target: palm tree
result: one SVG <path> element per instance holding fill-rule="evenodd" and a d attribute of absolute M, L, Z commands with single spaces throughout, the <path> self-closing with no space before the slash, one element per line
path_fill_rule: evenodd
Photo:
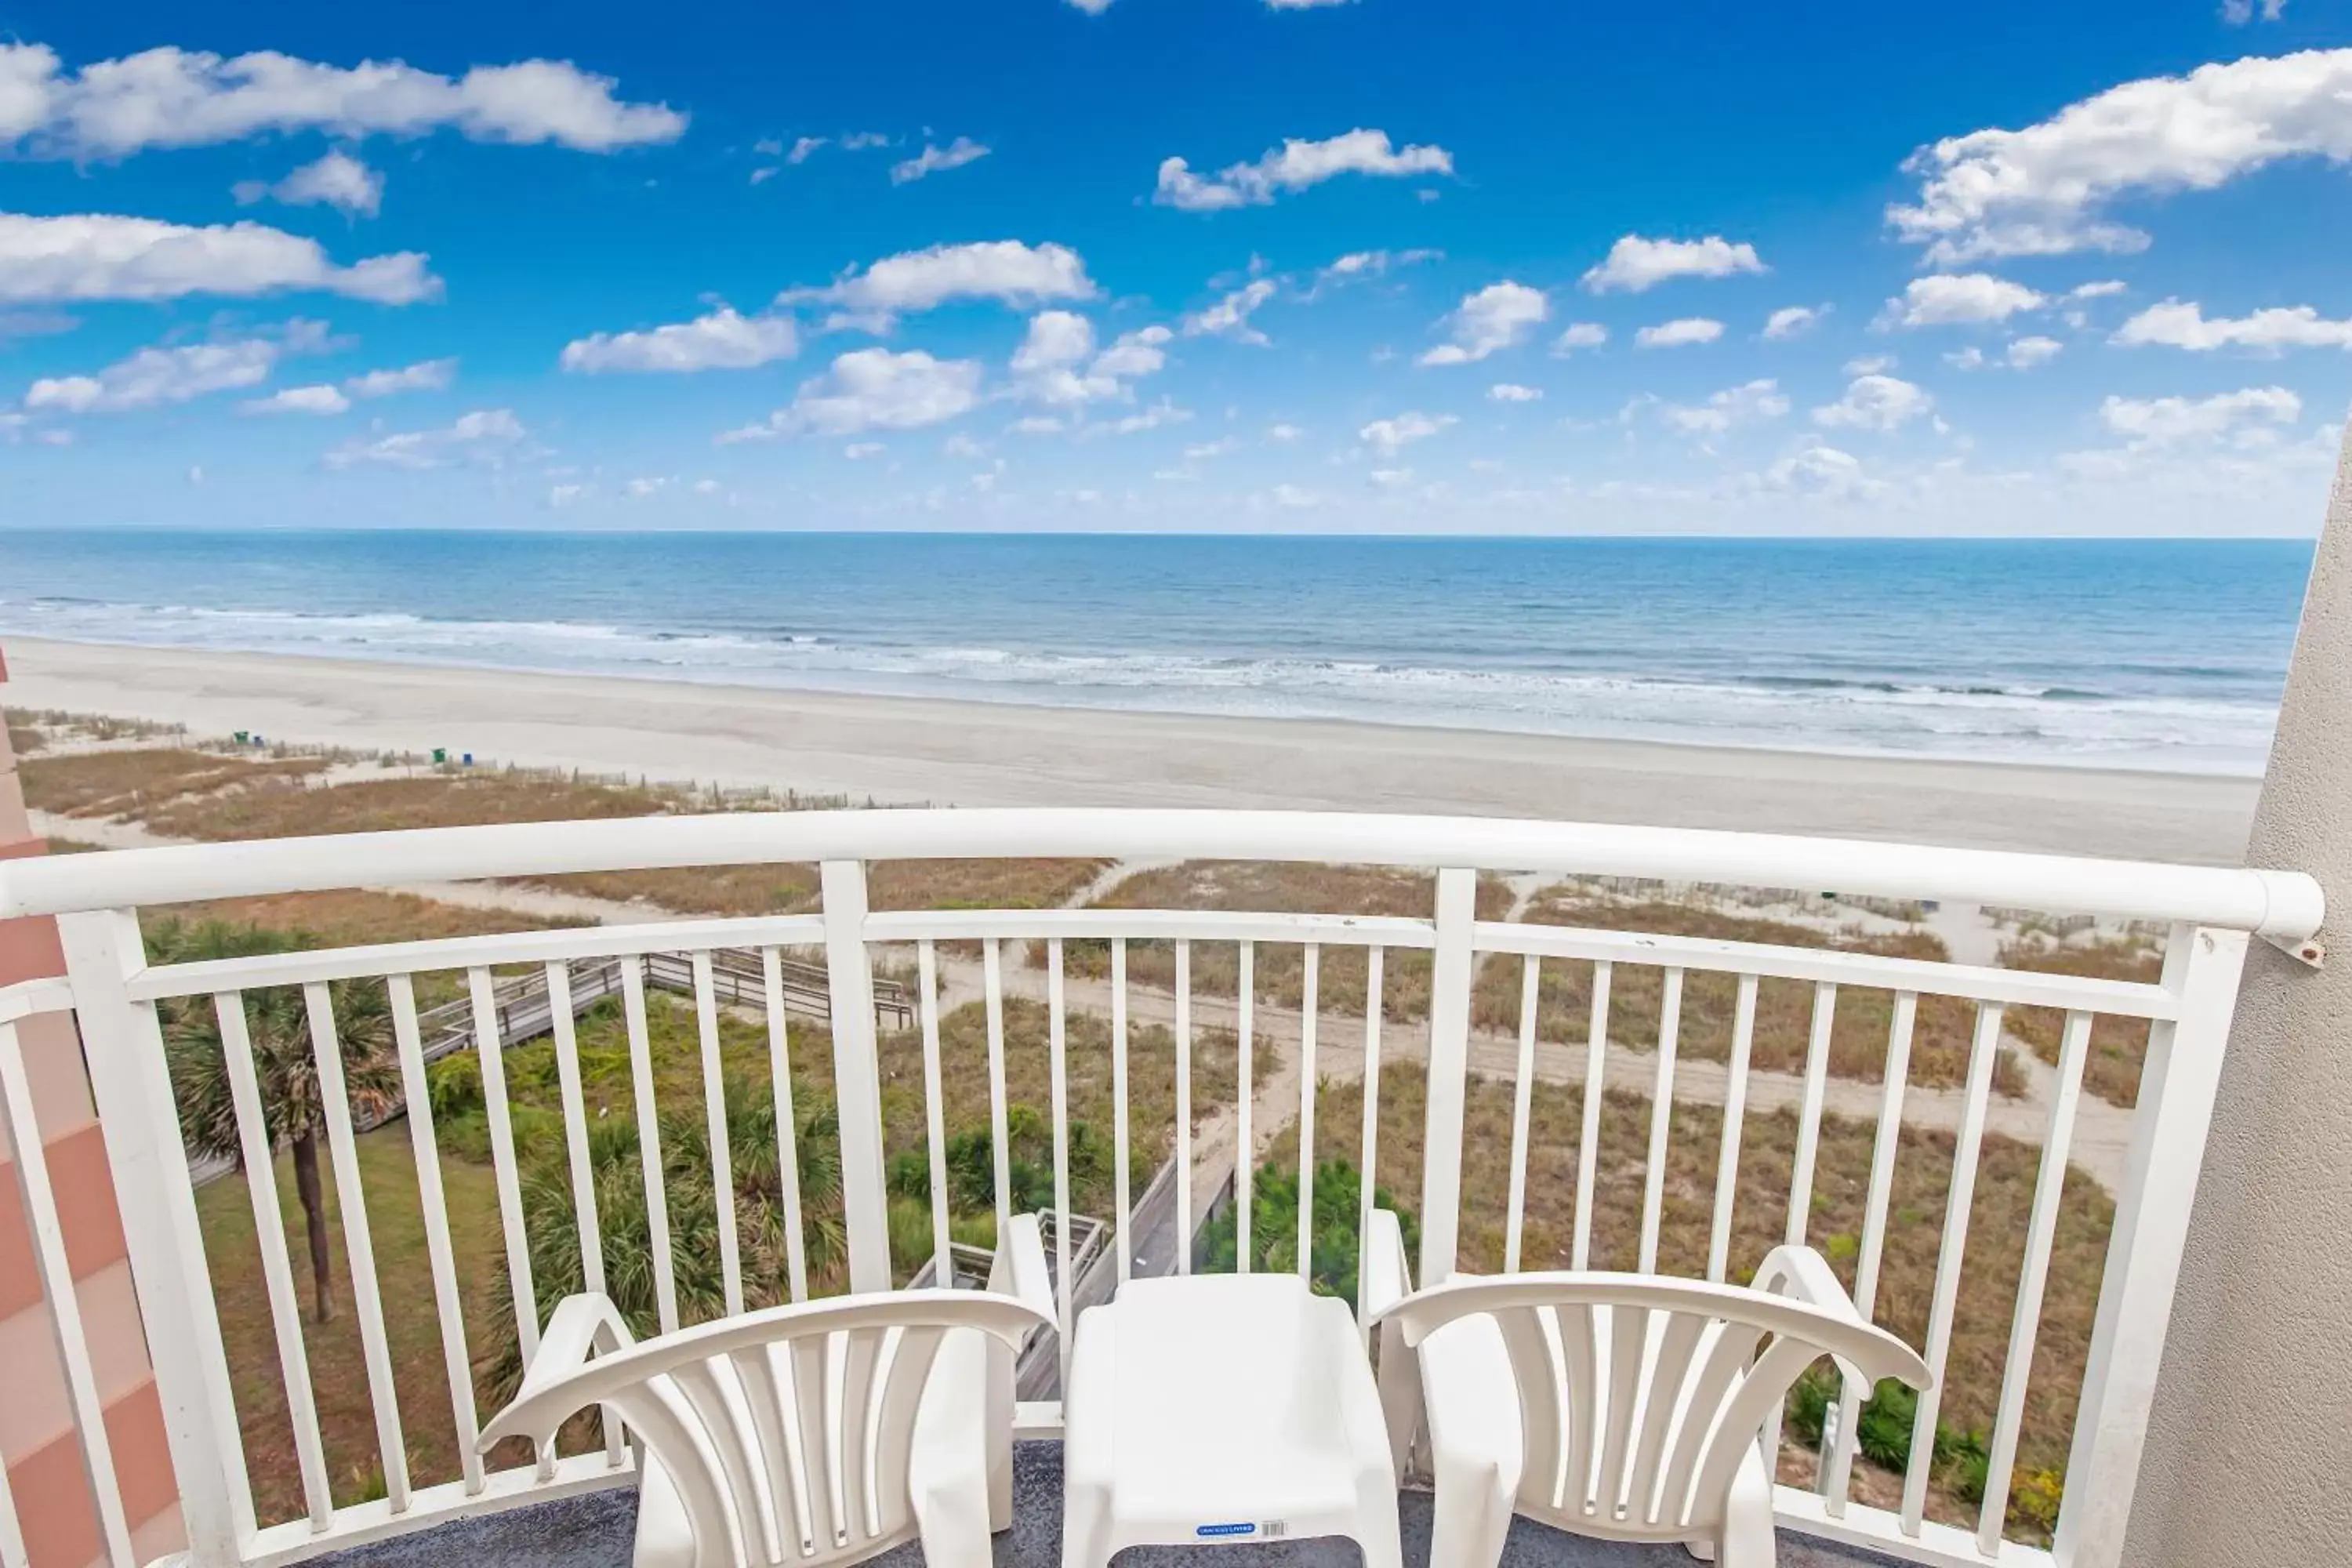
<path fill-rule="evenodd" d="M 748 1308 L 775 1305 L 787 1298 L 789 1237 L 784 1229 L 775 1107 L 763 1084 L 730 1073 L 724 1090 L 741 1274 Z M 616 1115 L 589 1121 L 584 1131 L 608 1295 L 638 1338 L 659 1332 L 657 1287 L 635 1118 Z M 724 1315 L 725 1299 L 716 1194 L 707 1122 L 700 1107 L 679 1107 L 661 1112 L 657 1122 L 673 1277 L 681 1323 L 690 1324 Z M 585 1289 L 569 1163 L 560 1129 L 525 1149 L 520 1184 L 533 1285 L 543 1316 L 561 1298 Z M 821 1290 L 845 1258 L 836 1110 L 830 1099 L 807 1094 L 796 1108 L 795 1148 L 806 1264 L 812 1287 Z M 510 1297 L 501 1290 L 495 1298 L 489 1348 L 479 1366 L 492 1399 L 509 1398 L 524 1374 Z"/>
<path fill-rule="evenodd" d="M 313 1279 L 315 1320 L 323 1323 L 332 1317 L 331 1256 L 319 1166 L 319 1142 L 325 1130 L 324 1107 L 303 994 L 298 987 L 272 987 L 245 993 L 244 1008 L 268 1146 L 289 1149 L 299 1200 L 303 1210 Z M 243 1163 L 240 1132 L 217 1018 L 209 996 L 167 1004 L 163 1010 L 168 1062 L 187 1144 L 195 1153 Z M 400 1077 L 391 1044 L 388 996 L 382 984 L 336 981 L 330 985 L 348 1102 L 355 1118 L 372 1123 L 400 1104 Z M 191 925 L 170 921 L 154 931 L 150 946 L 157 958 L 173 963 L 242 957 L 296 950 L 312 944 L 308 935 L 209 921 Z"/>

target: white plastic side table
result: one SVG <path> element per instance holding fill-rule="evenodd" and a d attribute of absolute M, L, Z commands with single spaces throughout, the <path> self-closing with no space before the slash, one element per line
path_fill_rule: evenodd
<path fill-rule="evenodd" d="M 1351 1314 L 1339 1300 L 1314 1297 L 1295 1275 L 1260 1275 L 1133 1279 L 1110 1302 L 1083 1313 L 1076 1329 L 1065 1405 L 1065 1568 L 1106 1568 L 1115 1552 L 1132 1545 L 1226 1543 L 1322 1536 L 1354 1539 L 1368 1568 L 1402 1568 L 1396 1478 L 1375 1381 Z"/>

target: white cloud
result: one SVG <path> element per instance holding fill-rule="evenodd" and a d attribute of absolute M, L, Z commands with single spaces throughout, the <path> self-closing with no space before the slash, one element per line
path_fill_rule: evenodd
<path fill-rule="evenodd" d="M 632 499 L 647 499 L 666 489 L 672 481 L 670 476 L 648 476 L 633 478 L 626 481 L 624 488 L 625 494 Z"/>
<path fill-rule="evenodd" d="M 2113 335 L 2110 342 L 2126 345 L 2157 344 L 2202 352 L 2235 347 L 2273 354 L 2290 347 L 2331 347 L 2352 349 L 2352 320 L 2323 319 L 2312 306 L 2263 308 L 2243 318 L 2205 318 L 2200 304 L 2169 299 L 2130 318 Z"/>
<path fill-rule="evenodd" d="M 1441 259 L 1444 253 L 1434 248 L 1418 247 L 1397 251 L 1376 249 L 1344 254 L 1317 272 L 1318 287 L 1382 276 L 1391 269 Z"/>
<path fill-rule="evenodd" d="M 797 138 L 789 150 L 783 153 L 786 163 L 795 166 L 804 163 L 810 156 L 829 143 L 829 138 L 803 135 Z"/>
<path fill-rule="evenodd" d="M 1288 509 L 1307 510 L 1323 505 L 1323 497 L 1314 490 L 1286 482 L 1274 485 L 1268 494 L 1274 504 Z"/>
<path fill-rule="evenodd" d="M 1455 416 L 1449 415 L 1433 416 L 1417 411 L 1408 411 L 1392 417 L 1370 422 L 1359 430 L 1360 438 L 1390 457 L 1409 444 L 1436 435 L 1457 422 Z"/>
<path fill-rule="evenodd" d="M 2242 26 L 2251 24 L 2258 15 L 2263 22 L 2275 22 L 2282 19 L 2287 0 L 2222 0 L 2220 11 L 2221 17 L 2229 25 Z"/>
<path fill-rule="evenodd" d="M 1447 365 L 1477 362 L 1523 341 L 1549 314 L 1548 299 L 1541 290 L 1507 279 L 1467 295 L 1449 318 L 1454 342 L 1429 350 L 1417 362 L 1423 365 Z"/>
<path fill-rule="evenodd" d="M 348 215 L 375 216 L 379 212 L 384 184 L 383 175 L 339 150 L 332 150 L 315 162 L 299 167 L 274 185 L 261 181 L 239 182 L 233 189 L 233 196 L 242 205 L 270 198 L 292 205 L 328 205 Z"/>
<path fill-rule="evenodd" d="M 240 412 L 251 414 L 296 413 L 320 416 L 338 415 L 347 411 L 354 400 L 368 400 L 407 392 L 444 390 L 451 384 L 458 363 L 455 357 L 418 363 L 403 367 L 373 370 L 346 379 L 340 387 L 327 383 L 286 388 L 269 396 L 240 404 Z"/>
<path fill-rule="evenodd" d="M 775 176 L 779 172 L 775 166 L 763 166 L 751 170 L 748 184 L 756 186 Z"/>
<path fill-rule="evenodd" d="M 455 357 L 416 363 L 404 367 L 367 372 L 346 380 L 342 386 L 353 398 L 369 399 L 406 392 L 444 390 L 452 383 L 459 362 Z"/>
<path fill-rule="evenodd" d="M 714 369 L 748 369 L 793 356 L 799 347 L 794 326 L 789 318 L 768 315 L 747 317 L 725 305 L 690 321 L 617 333 L 599 332 L 566 344 L 559 359 L 563 370 L 579 373 L 692 373 Z"/>
<path fill-rule="evenodd" d="M 287 355 L 318 352 L 327 343 L 326 327 L 321 322 L 295 321 L 278 332 L 173 346 L 143 348 L 94 374 L 36 379 L 22 399 L 26 411 L 77 414 L 129 412 L 184 402 L 205 395 L 257 385 Z"/>
<path fill-rule="evenodd" d="M 494 466 L 502 462 L 528 439 L 528 431 L 510 409 L 475 410 L 460 416 L 447 426 L 354 439 L 328 452 L 323 459 L 329 467 L 341 468 L 370 463 L 412 470 L 445 467 L 460 462 L 476 462 Z"/>
<path fill-rule="evenodd" d="M 1540 400 L 1544 395 L 1541 389 L 1521 384 L 1504 383 L 1490 386 L 1487 395 L 1491 401 L 1505 403 L 1528 403 Z"/>
<path fill-rule="evenodd" d="M 2118 295 L 2127 291 L 2129 286 L 2120 279 L 2105 279 L 2086 282 L 2076 286 L 2067 291 L 2065 298 L 2072 300 L 2086 300 Z"/>
<path fill-rule="evenodd" d="M 1413 144 L 1396 149 L 1384 131 L 1360 128 L 1323 141 L 1290 138 L 1253 163 L 1234 163 L 1213 177 L 1194 174 L 1184 158 L 1171 155 L 1160 164 L 1153 201 L 1186 211 L 1206 212 L 1271 203 L 1278 193 L 1296 192 L 1348 173 L 1393 178 L 1425 174 L 1452 174 L 1453 157 L 1443 146 Z"/>
<path fill-rule="evenodd" d="M 828 373 L 803 383 L 791 406 L 776 411 L 766 423 L 723 434 L 720 442 L 769 439 L 804 433 L 835 436 L 856 435 L 870 429 L 913 429 L 945 422 L 977 407 L 983 370 L 978 360 L 940 360 L 917 350 L 898 354 L 879 347 L 838 355 Z"/>
<path fill-rule="evenodd" d="M 1637 330 L 1635 339 L 1637 347 L 1667 347 L 1710 343 L 1720 338 L 1725 329 L 1721 321 L 1705 318 L 1683 318 Z"/>
<path fill-rule="evenodd" d="M 1305 433 L 1303 428 L 1293 424 L 1278 422 L 1268 426 L 1266 433 L 1268 438 L 1276 442 L 1286 443 L 1293 442 L 1302 437 Z"/>
<path fill-rule="evenodd" d="M 824 302 L 885 320 L 900 313 L 925 311 L 959 300 L 991 300 L 1011 308 L 1024 309 L 1049 302 L 1092 300 L 1098 292 L 1077 253 L 1054 242 L 1033 247 L 1016 240 L 934 246 L 891 256 L 823 287 L 790 289 L 778 297 L 781 303 Z"/>
<path fill-rule="evenodd" d="M 1059 433 L 1066 428 L 1066 421 L 1056 416 L 1027 416 L 1014 421 L 1008 428 L 1011 433 L 1025 435 L 1040 435 Z"/>
<path fill-rule="evenodd" d="M 2013 369 L 2027 370 L 2046 363 L 2063 352 L 2063 344 L 2057 339 L 2036 335 L 2018 338 L 2009 344 L 2006 353 L 2007 363 Z"/>
<path fill-rule="evenodd" d="M 1895 356 L 1889 354 L 1871 354 L 1854 357 L 1843 366 L 1843 373 L 1851 377 L 1878 374 L 1893 369 L 1897 362 Z"/>
<path fill-rule="evenodd" d="M 1353 0 L 1265 0 L 1269 9 L 1290 9 L 1297 10 L 1325 7 L 1353 3 Z M 2268 3 L 2283 4 L 2284 0 L 2268 0 Z"/>
<path fill-rule="evenodd" d="M 945 149 L 927 142 L 920 153 L 892 165 L 889 177 L 894 185 L 919 180 L 931 174 L 959 168 L 990 155 L 992 149 L 965 136 L 958 136 Z"/>
<path fill-rule="evenodd" d="M 261 415 L 291 413 L 319 416 L 334 416 L 346 412 L 352 405 L 350 397 L 333 384 L 319 384 L 283 389 L 267 397 L 247 401 L 239 405 L 240 413 Z"/>
<path fill-rule="evenodd" d="M 1605 326 L 1592 322 L 1576 322 L 1567 327 L 1554 341 L 1552 353 L 1559 357 L 1568 357 L 1577 350 L 1600 346 L 1607 341 L 1609 334 Z"/>
<path fill-rule="evenodd" d="M 592 153 L 677 140 L 688 118 L 660 104 L 624 102 L 614 96 L 614 82 L 561 61 L 530 60 L 505 66 L 477 66 L 455 79 L 394 61 L 338 68 L 266 50 L 230 58 L 166 47 L 67 71 L 47 46 L 0 44 L 0 141 L 28 141 L 35 153 L 82 160 L 123 158 L 146 149 L 214 145 L 270 133 L 320 132 L 352 141 L 373 133 L 412 138 L 447 127 L 479 142 L 558 144 Z"/>
<path fill-rule="evenodd" d="M 2210 189 L 2286 158 L 2305 157 L 2352 162 L 2352 48 L 2206 64 L 2182 77 L 2156 77 L 2127 82 L 2068 106 L 2052 118 L 2021 130 L 1987 129 L 1938 142 L 1917 152 L 1905 166 L 1923 180 L 1916 204 L 1890 205 L 1886 218 L 1905 240 L 1926 245 L 1928 261 L 1943 267 L 1991 257 L 2060 254 L 2086 249 L 2123 252 L 2145 248 L 2147 234 L 2102 216 L 2106 203 L 2121 195 Z"/>
<path fill-rule="evenodd" d="M 1157 373 L 1165 363 L 1164 345 L 1174 336 L 1168 328 L 1155 325 L 1127 333 L 1097 354 L 1093 325 L 1083 316 L 1059 310 L 1041 312 L 1032 319 L 1025 339 L 1010 361 L 1017 395 L 1055 405 L 1079 405 L 1091 402 L 1132 397 L 1129 381 Z"/>
<path fill-rule="evenodd" d="M 1946 353 L 1942 357 L 1945 363 L 1962 372 L 1972 372 L 1983 369 L 1990 363 L 1980 347 L 1974 344 L 1969 344 L 1958 350 Z"/>
<path fill-rule="evenodd" d="M 1738 426 L 1780 418 L 1789 414 L 1790 404 L 1774 379 L 1762 378 L 1714 393 L 1703 405 L 1664 405 L 1660 416 L 1685 432 L 1700 435 L 1720 435 Z"/>
<path fill-rule="evenodd" d="M 1767 270 L 1751 244 L 1728 242 L 1717 235 L 1693 241 L 1648 238 L 1630 234 L 1616 240 L 1605 259 L 1582 275 L 1582 286 L 1595 293 L 1615 290 L 1638 292 L 1675 278 L 1691 277 L 1713 279 Z"/>
<path fill-rule="evenodd" d="M 1777 460 L 1759 476 L 1767 489 L 1833 500 L 1865 498 L 1884 492 L 1885 485 L 1867 477 L 1858 458 L 1840 449 L 1817 443 L 1798 453 Z"/>
<path fill-rule="evenodd" d="M 1248 344 L 1265 345 L 1269 340 L 1249 323 L 1251 315 L 1276 294 L 1277 287 L 1271 279 L 1258 279 L 1228 294 L 1213 305 L 1181 318 L 1181 328 L 1185 336 L 1224 335 Z"/>
<path fill-rule="evenodd" d="M 2002 321 L 2020 311 L 2038 308 L 2048 302 L 2043 295 L 2022 285 L 1988 274 L 1932 275 L 1911 279 L 1900 299 L 1889 299 L 1877 324 L 1910 328 L 1953 324 L 1977 324 Z"/>
<path fill-rule="evenodd" d="M 2244 389 L 2196 401 L 2176 396 L 2144 401 L 2110 395 L 2102 402 L 2100 417 L 2108 429 L 2139 445 L 2160 445 L 2221 437 L 2247 425 L 2291 426 L 2301 416 L 2301 398 L 2286 388 L 2271 386 Z"/>
<path fill-rule="evenodd" d="M 1829 307 L 1790 306 L 1774 310 L 1768 318 L 1761 334 L 1767 340 L 1786 340 L 1803 334 L 1814 327 L 1828 311 Z"/>
<path fill-rule="evenodd" d="M 41 217 L 0 213 L 0 301 L 158 300 L 199 294 L 248 297 L 289 289 L 321 290 L 383 304 L 402 305 L 436 297 L 442 283 L 427 270 L 423 253 L 400 252 L 366 258 L 346 268 L 335 266 L 317 242 L 249 221 L 197 227 L 131 216 L 79 215 Z"/>
<path fill-rule="evenodd" d="M 1816 425 L 1891 431 L 1932 411 L 1935 399 L 1917 384 L 1889 375 L 1874 374 L 1854 377 L 1839 402 L 1814 409 L 1811 416 Z"/>
<path fill-rule="evenodd" d="M 860 460 L 885 453 L 887 449 L 884 442 L 852 442 L 844 447 L 844 456 L 852 460 Z"/>
<path fill-rule="evenodd" d="M 1192 412 L 1163 398 L 1159 404 L 1113 421 L 1085 426 L 1085 434 L 1129 435 L 1188 422 L 1193 417 Z"/>
<path fill-rule="evenodd" d="M 1107 11 L 1113 0 L 1066 0 L 1067 4 L 1090 16 L 1098 16 Z"/>

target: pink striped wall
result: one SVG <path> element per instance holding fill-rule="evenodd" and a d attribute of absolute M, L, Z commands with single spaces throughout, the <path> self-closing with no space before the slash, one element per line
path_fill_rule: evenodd
<path fill-rule="evenodd" d="M 184 1542 L 161 1411 L 131 1281 L 103 1145 L 76 1035 L 68 1018 L 47 1015 L 19 1024 L 37 1112 L 136 1556 L 142 1563 L 184 1547 Z M 0 1447 L 32 1568 L 87 1568 L 105 1556 L 97 1511 L 87 1480 L 13 1162 L 14 1154 L 0 1130 L 0 1368 L 5 1368 L 6 1396 L 0 1398 Z M 54 923 L 45 918 L 0 921 L 0 984 L 64 973 Z M 0 726 L 0 857 L 42 854 L 46 847 L 31 834 L 13 752 Z"/>

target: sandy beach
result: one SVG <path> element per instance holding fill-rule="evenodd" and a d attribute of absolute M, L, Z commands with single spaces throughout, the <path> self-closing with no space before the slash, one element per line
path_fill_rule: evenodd
<path fill-rule="evenodd" d="M 7 705 L 152 719 L 211 736 L 242 729 L 291 742 L 409 751 L 443 747 L 503 762 L 957 805 L 1156 805 L 1439 812 L 1776 831 L 2227 864 L 2240 860 L 2258 786 L 2254 779 L 1681 746 L 1385 725 L 1074 710 L 786 691 L 764 689 L 16 639 L 7 642 Z"/>

